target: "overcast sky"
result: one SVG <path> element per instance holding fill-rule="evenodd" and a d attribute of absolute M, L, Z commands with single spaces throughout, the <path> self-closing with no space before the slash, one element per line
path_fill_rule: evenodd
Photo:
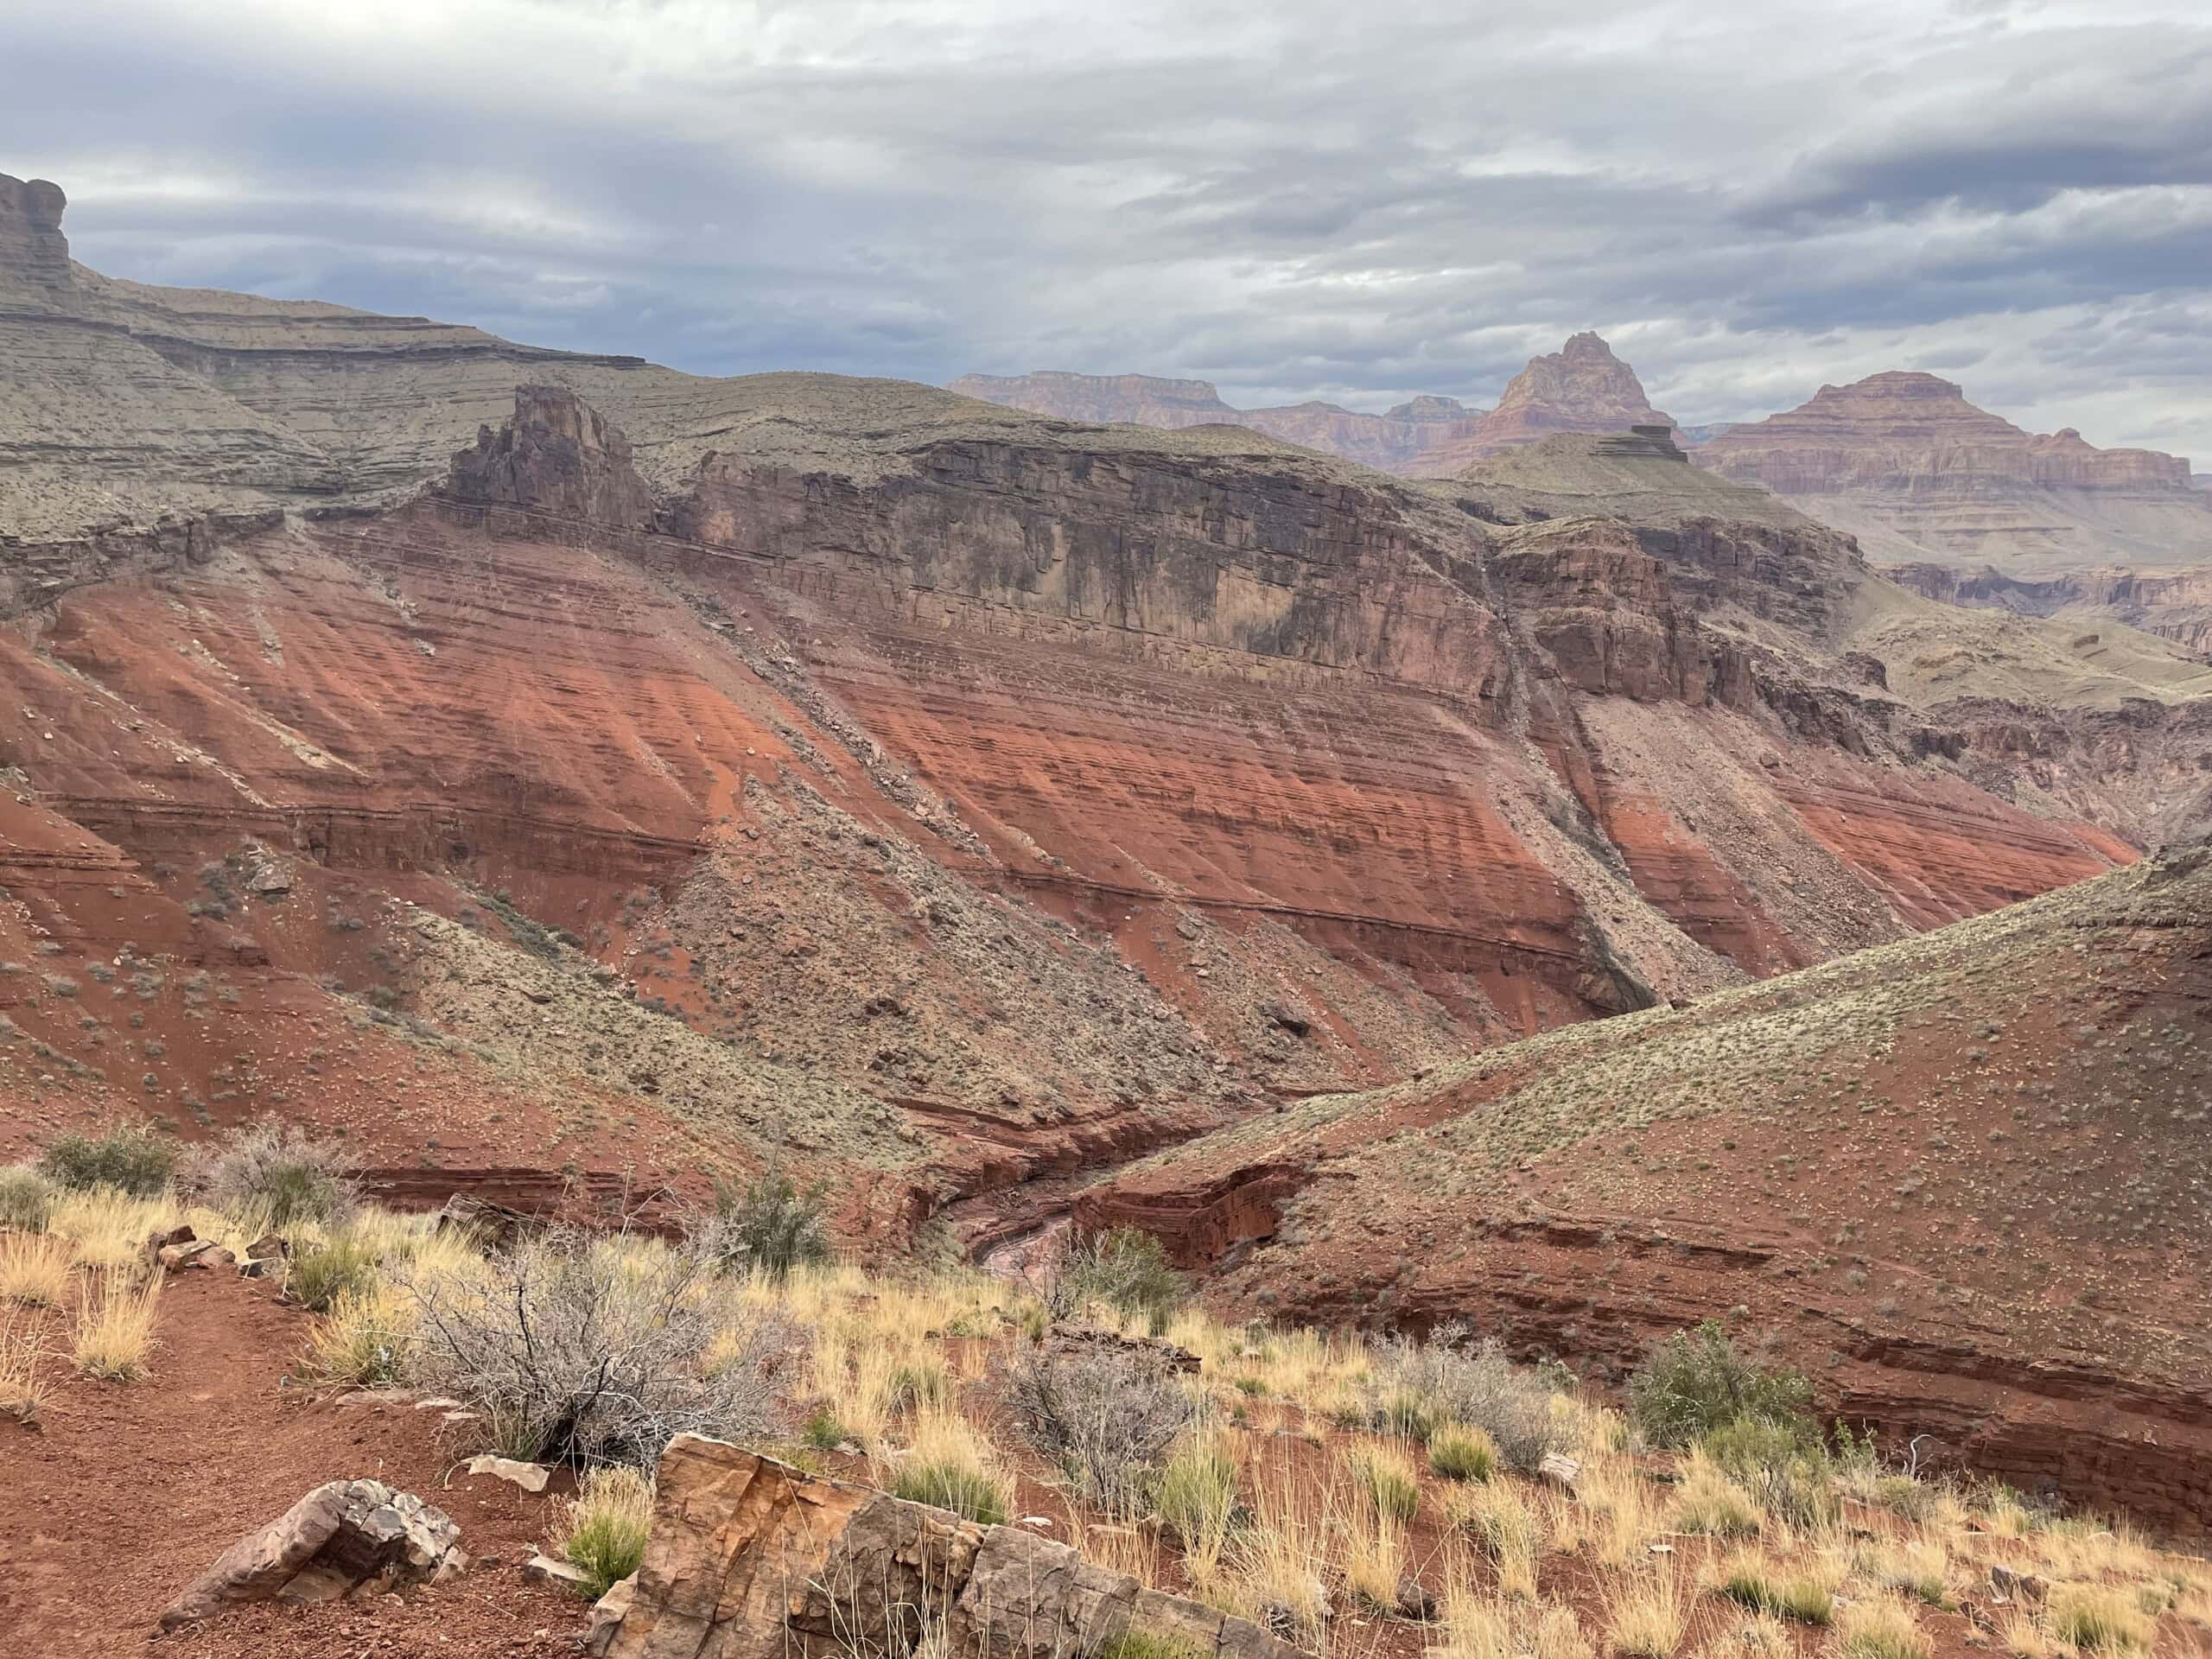
<path fill-rule="evenodd" d="M 2212 471 L 2212 7 L 2203 0 L 1172 0 L 1051 5 L 1034 0 L 8 0 L 0 10 L 0 170 L 62 184 L 75 256 L 110 275 L 307 297 L 473 323 L 531 342 L 636 353 L 703 373 L 799 366 L 927 379 L 1040 367 L 1200 375 L 1245 405 L 1316 396 L 1371 410 L 1425 391 L 1486 403 L 1529 355 L 1595 327 L 1638 369 L 1656 404 L 1687 423 L 1758 416 L 1883 367 L 1929 368 L 2021 424 L 2186 452 Z"/>

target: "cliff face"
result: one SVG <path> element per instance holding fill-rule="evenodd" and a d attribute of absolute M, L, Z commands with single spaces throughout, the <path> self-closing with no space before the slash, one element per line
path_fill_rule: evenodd
<path fill-rule="evenodd" d="M 2212 565 L 2172 571 L 2093 570 L 2039 581 L 2018 579 L 1987 566 L 1977 571 L 1922 563 L 1889 567 L 1884 574 L 1904 587 L 1946 604 L 2041 617 L 2117 620 L 2132 628 L 2170 640 L 2200 657 L 2212 660 Z"/>
<path fill-rule="evenodd" d="M 1249 1119 L 1295 1096 L 1387 1084 L 1483 1048 L 1705 995 L 1943 925 L 2113 868 L 2204 797 L 2212 721 L 2161 657 L 2050 667 L 2069 625 L 1943 607 L 1873 576 L 1850 539 L 1683 459 L 1664 431 L 1518 444 L 1459 479 L 1410 483 L 1212 423 L 1173 431 L 1046 419 L 905 384 L 792 373 L 709 382 L 621 360 L 546 354 L 422 321 L 118 284 L 72 268 L 86 326 L 34 307 L 26 339 L 92 340 L 148 377 L 52 381 L 0 358 L 10 440 L 101 495 L 107 521 L 68 504 L 0 552 L 0 1159 L 62 1122 L 155 1109 L 194 1135 L 273 1109 L 348 1130 L 404 1196 L 544 1191 L 563 1163 L 604 1196 L 784 1159 L 836 1181 L 845 1236 L 893 1248 L 940 1216 L 979 1243 L 1030 1222 L 1072 1175 Z M 313 454 L 329 474 L 276 469 L 203 496 L 211 454 Z M 134 410 L 133 444 L 87 442 Z M 2000 667 L 2036 694 L 1990 692 Z"/>
<path fill-rule="evenodd" d="M 1380 416 L 1359 413 L 1316 400 L 1281 408 L 1239 409 L 1224 403 L 1211 382 L 1135 375 L 1097 376 L 1040 372 L 1020 376 L 965 375 L 950 385 L 955 393 L 1053 418 L 1098 423 L 1130 423 L 1173 429 L 1205 423 L 1234 424 L 1382 470 L 1398 470 L 1416 458 L 1441 431 L 1469 413 L 1456 399 L 1431 396 L 1419 397 Z"/>

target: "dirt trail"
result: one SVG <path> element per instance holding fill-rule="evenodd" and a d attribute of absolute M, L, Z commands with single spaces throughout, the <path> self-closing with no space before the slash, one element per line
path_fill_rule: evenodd
<path fill-rule="evenodd" d="M 59 1380 L 36 1431 L 0 1416 L 0 1626 L 10 1659 L 98 1659 L 154 1653 L 181 1659 L 329 1659 L 437 1654 L 453 1658 L 560 1651 L 583 1618 L 575 1597 L 523 1582 L 518 1567 L 546 1533 L 557 1498 L 458 1473 L 445 1485 L 454 1459 L 438 1444 L 437 1414 L 399 1407 L 340 1406 L 284 1382 L 310 1316 L 228 1274 L 188 1274 L 164 1288 L 151 1376 L 132 1385 L 105 1384 L 68 1373 L 60 1353 L 48 1361 Z M 361 1476 L 416 1492 L 454 1516 L 475 1565 L 448 1591 L 347 1608 L 246 1609 L 205 1629 L 151 1639 L 160 1608 L 238 1535 L 272 1519 L 315 1484 Z M 48 1347 L 67 1346 L 57 1329 Z"/>

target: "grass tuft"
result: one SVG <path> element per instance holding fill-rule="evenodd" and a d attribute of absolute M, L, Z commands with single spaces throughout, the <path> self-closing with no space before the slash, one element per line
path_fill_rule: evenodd
<path fill-rule="evenodd" d="M 1428 1438 L 1427 1449 L 1430 1465 L 1440 1477 L 1455 1481 L 1491 1482 L 1497 1471 L 1500 1457 L 1495 1440 L 1485 1430 L 1450 1423 L 1439 1426 Z"/>
<path fill-rule="evenodd" d="M 567 1525 L 561 1546 L 568 1560 L 587 1574 L 582 1591 L 588 1599 L 594 1601 L 639 1568 L 649 1538 L 654 1488 L 650 1477 L 626 1465 L 605 1465 L 586 1474 L 577 1495 L 568 1502 Z"/>
<path fill-rule="evenodd" d="M 77 1321 L 74 1348 L 76 1368 L 87 1375 L 105 1380 L 127 1382 L 145 1376 L 154 1341 L 152 1334 L 162 1281 L 158 1274 L 143 1277 L 127 1269 L 111 1269 L 99 1274 L 88 1284 Z"/>

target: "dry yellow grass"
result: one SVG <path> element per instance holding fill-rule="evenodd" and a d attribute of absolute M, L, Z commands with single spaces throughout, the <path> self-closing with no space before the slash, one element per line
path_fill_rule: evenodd
<path fill-rule="evenodd" d="M 128 1268 L 139 1262 L 149 1235 L 175 1227 L 182 1214 L 172 1194 L 165 1192 L 151 1198 L 135 1198 L 111 1187 L 67 1193 L 55 1205 L 47 1231 L 70 1241 L 75 1260 L 86 1268 L 101 1271 Z"/>
<path fill-rule="evenodd" d="M 1511 1600 L 1534 1600 L 1538 1592 L 1538 1564 L 1544 1531 L 1518 1487 L 1502 1480 L 1448 1488 L 1444 1499 L 1446 1518 L 1453 1529 L 1482 1554 L 1493 1567 L 1497 1593 Z"/>
<path fill-rule="evenodd" d="M 53 1236 L 21 1233 L 0 1237 L 0 1300 L 51 1307 L 62 1306 L 67 1293 L 73 1250 L 68 1240 Z"/>
<path fill-rule="evenodd" d="M 1632 1659 L 1670 1659 L 1680 1647 L 1687 1630 L 1690 1603 L 1669 1562 L 1649 1558 L 1637 1565 L 1616 1568 L 1607 1573 L 1605 1592 L 1606 1646 L 1611 1653 Z"/>
<path fill-rule="evenodd" d="M 1840 1610 L 1829 1650 L 1835 1659 L 1929 1659 L 1932 1650 L 1910 1607 L 1894 1599 L 1879 1596 L 1856 1600 Z"/>
<path fill-rule="evenodd" d="M 76 1368 L 88 1375 L 110 1381 L 132 1382 L 146 1375 L 154 1341 L 153 1332 L 162 1280 L 158 1274 L 143 1275 L 130 1269 L 109 1269 L 93 1275 L 88 1281 L 76 1325 L 73 1351 Z"/>
<path fill-rule="evenodd" d="M 0 1302 L 0 1410 L 29 1422 L 35 1421 L 51 1389 L 44 1372 L 45 1344 L 42 1316 L 35 1309 L 12 1302 Z"/>

